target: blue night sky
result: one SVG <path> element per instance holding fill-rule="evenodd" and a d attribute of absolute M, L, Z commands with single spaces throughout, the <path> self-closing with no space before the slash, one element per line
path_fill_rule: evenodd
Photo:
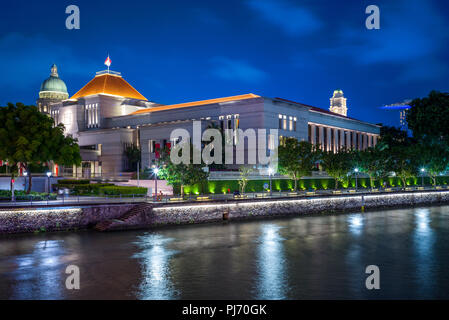
<path fill-rule="evenodd" d="M 248 93 L 288 99 L 325 108 L 329 108 L 329 99 L 334 89 L 341 88 L 348 99 L 348 116 L 372 122 L 398 125 L 398 113 L 381 110 L 381 106 L 428 94 L 430 90 L 448 91 L 449 69 L 449 5 L 447 1 L 406 0 L 342 1 L 304 0 L 150 1 L 14 1 L 2 2 L 0 16 L 0 105 L 18 101 L 34 105 L 42 81 L 49 75 L 51 63 L 56 63 L 59 68 L 59 75 L 66 83 L 71 96 L 93 77 L 96 71 L 105 69 L 104 61 L 109 52 L 112 62 L 111 70 L 120 71 L 126 80 L 150 100 L 165 104 L 185 102 Z M 65 26 L 65 7 L 71 4 L 79 5 L 81 15 L 81 30 L 67 30 Z M 371 4 L 379 5 L 381 12 L 381 30 L 367 30 L 365 26 L 365 8 Z"/>

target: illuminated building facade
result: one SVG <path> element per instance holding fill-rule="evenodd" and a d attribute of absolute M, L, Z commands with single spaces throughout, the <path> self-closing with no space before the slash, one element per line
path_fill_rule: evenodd
<path fill-rule="evenodd" d="M 380 130 L 379 126 L 347 117 L 346 99 L 340 90 L 334 93 L 334 108 L 341 108 L 335 112 L 279 98 L 269 98 L 250 93 L 236 96 L 169 105 L 163 105 L 150 101 L 135 89 L 118 72 L 108 71 L 97 72 L 94 78 L 69 99 L 63 99 L 50 105 L 50 115 L 54 118 L 56 123 L 64 123 L 67 133 L 78 139 L 83 161 L 82 168 L 70 168 L 72 174 L 78 176 L 116 176 L 126 169 L 127 161 L 124 151 L 127 146 L 140 147 L 142 154 L 142 168 L 151 166 L 158 157 L 162 147 L 170 147 L 177 141 L 170 141 L 171 132 L 175 129 L 183 128 L 193 135 L 193 121 L 200 120 L 203 130 L 212 124 L 223 129 L 268 129 L 278 129 L 278 141 L 269 141 L 274 138 L 268 134 L 268 146 L 277 144 L 287 137 L 292 137 L 320 145 L 323 150 L 336 152 L 342 148 L 364 149 L 376 145 Z M 249 149 L 254 146 L 244 146 Z"/>
<path fill-rule="evenodd" d="M 386 110 L 399 112 L 399 120 L 400 128 L 403 130 L 407 130 L 406 114 L 406 110 L 410 109 L 411 108 L 410 104 L 412 100 L 406 100 L 403 102 L 397 103 L 383 106 L 381 109 Z"/>

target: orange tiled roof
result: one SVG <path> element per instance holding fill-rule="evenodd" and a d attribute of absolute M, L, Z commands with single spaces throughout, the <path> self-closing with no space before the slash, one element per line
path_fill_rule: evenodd
<path fill-rule="evenodd" d="M 135 115 L 149 113 L 153 112 L 160 111 L 175 109 L 189 107 L 205 105 L 210 104 L 228 102 L 242 100 L 255 98 L 259 98 L 260 96 L 251 93 L 247 94 L 227 97 L 199 101 L 184 103 L 169 105 L 160 106 L 151 108 L 143 109 L 131 113 L 131 115 Z"/>
<path fill-rule="evenodd" d="M 111 74 L 101 74 L 103 75 L 98 75 L 71 97 L 71 99 L 76 99 L 87 96 L 101 93 L 105 94 L 109 94 L 129 98 L 143 100 L 148 100 L 142 95 L 120 76 Z"/>

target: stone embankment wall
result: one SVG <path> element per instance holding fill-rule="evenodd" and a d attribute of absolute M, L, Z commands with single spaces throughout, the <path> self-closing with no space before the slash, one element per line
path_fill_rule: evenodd
<path fill-rule="evenodd" d="M 107 220 L 111 221 L 109 230 L 119 230 L 152 227 L 166 225 L 205 223 L 222 221 L 224 217 L 230 220 L 240 220 L 261 217 L 270 217 L 294 215 L 299 216 L 309 214 L 349 212 L 361 210 L 363 205 L 367 210 L 392 207 L 401 207 L 449 203 L 449 191 L 423 191 L 421 192 L 386 193 L 377 194 L 328 196 L 319 197 L 269 200 L 268 199 L 219 202 L 164 204 L 160 204 L 153 208 L 145 209 L 125 221 L 117 220 L 134 207 L 137 204 L 105 205 L 99 205 L 90 207 L 43 209 L 20 209 L 0 210 L 0 233 L 12 233 L 46 231 L 73 230 L 91 227 L 100 222 Z"/>
<path fill-rule="evenodd" d="M 93 226 L 99 222 L 110 219 L 116 219 L 136 205 L 133 204 L 122 204 L 118 205 L 101 205 L 89 207 L 79 207 L 77 208 L 71 207 L 49 208 L 5 209 L 0 210 L 0 234 L 19 233 L 43 231 L 61 231 L 83 229 Z"/>
<path fill-rule="evenodd" d="M 368 209 L 421 205 L 425 205 L 449 203 L 449 191 L 432 191 L 430 192 L 419 192 L 387 193 L 371 195 L 330 196 L 326 197 L 301 199 L 265 200 L 238 201 L 230 203 L 214 203 L 191 205 L 181 205 L 161 206 L 153 209 L 152 214 L 145 219 L 149 225 L 153 225 L 180 224 L 210 222 L 219 221 L 223 219 L 223 214 L 228 214 L 229 220 L 238 219 L 247 219 L 253 217 L 262 217 L 296 215 L 298 216 L 307 214 L 349 212 L 361 210 L 362 206 Z"/>

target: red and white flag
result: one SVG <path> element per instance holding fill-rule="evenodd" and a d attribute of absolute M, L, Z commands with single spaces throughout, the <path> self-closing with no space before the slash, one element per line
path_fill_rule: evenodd
<path fill-rule="evenodd" d="M 111 63 L 111 58 L 110 60 L 109 54 L 108 56 L 104 63 L 106 66 L 110 67 Z"/>

